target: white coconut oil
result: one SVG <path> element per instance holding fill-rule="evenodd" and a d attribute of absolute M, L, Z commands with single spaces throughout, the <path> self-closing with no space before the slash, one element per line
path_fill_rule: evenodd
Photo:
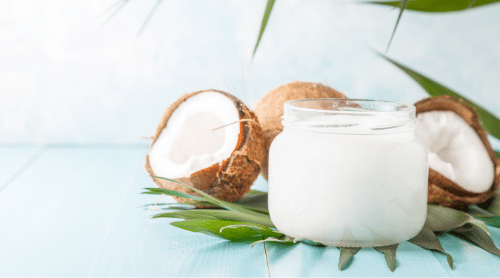
<path fill-rule="evenodd" d="M 389 102 L 362 100 L 327 99 L 288 101 L 284 107 L 283 130 L 272 143 L 269 158 L 269 208 L 271 219 L 279 231 L 295 238 L 303 238 L 329 245 L 351 247 L 380 246 L 398 243 L 414 237 L 422 228 L 426 218 L 428 166 L 426 150 L 415 137 L 415 107 Z"/>

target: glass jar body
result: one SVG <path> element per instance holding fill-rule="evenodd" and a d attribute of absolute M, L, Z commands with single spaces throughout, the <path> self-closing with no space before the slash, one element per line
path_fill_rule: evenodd
<path fill-rule="evenodd" d="M 279 231 L 295 238 L 303 238 L 329 245 L 349 247 L 383 246 L 398 243 L 409 239 L 418 234 L 425 222 L 427 209 L 427 188 L 428 170 L 426 150 L 415 137 L 413 130 L 389 134 L 347 134 L 330 132 L 324 133 L 292 127 L 285 127 L 272 143 L 269 156 L 269 210 L 271 219 Z"/>

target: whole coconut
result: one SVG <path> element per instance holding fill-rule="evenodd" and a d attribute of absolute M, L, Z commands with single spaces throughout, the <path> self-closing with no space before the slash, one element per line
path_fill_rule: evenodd
<path fill-rule="evenodd" d="M 284 111 L 283 110 L 283 104 L 288 101 L 302 99 L 325 98 L 347 98 L 345 95 L 330 87 L 318 83 L 302 82 L 298 81 L 279 86 L 266 94 L 265 96 L 260 99 L 254 111 L 261 125 L 263 131 L 266 148 L 266 154 L 264 162 L 262 166 L 261 174 L 267 181 L 268 177 L 268 163 L 269 147 L 274 139 L 283 129 L 281 122 Z"/>

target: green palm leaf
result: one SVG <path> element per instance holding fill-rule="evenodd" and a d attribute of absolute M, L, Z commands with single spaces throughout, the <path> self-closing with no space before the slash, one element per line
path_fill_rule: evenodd
<path fill-rule="evenodd" d="M 187 220 L 224 220 L 239 221 L 253 223 L 263 225 L 267 225 L 270 221 L 269 216 L 263 216 L 260 218 L 245 214 L 240 212 L 227 210 L 223 209 L 196 209 L 194 210 L 189 210 L 175 211 L 163 213 L 158 214 L 153 216 L 153 218 L 159 218 L 163 217 L 170 218 L 181 218 Z"/>
<path fill-rule="evenodd" d="M 145 189 L 150 191 L 143 192 L 140 194 L 144 194 L 163 195 L 167 195 L 172 196 L 189 199 L 193 200 L 200 201 L 200 198 L 196 196 L 191 195 L 186 193 L 173 190 L 166 189 L 160 188 L 146 188 Z"/>
<path fill-rule="evenodd" d="M 268 214 L 269 214 L 268 205 L 268 197 L 267 192 L 262 192 L 250 191 L 244 196 L 240 199 L 234 202 L 235 203 L 240 205 L 248 209 L 253 210 L 257 212 Z"/>
<path fill-rule="evenodd" d="M 491 226 L 498 227 L 500 228 L 500 216 L 498 215 L 482 215 L 480 216 L 473 216 L 477 219 L 478 219 Z"/>
<path fill-rule="evenodd" d="M 185 221 L 171 222 L 170 225 L 179 228 L 193 232 L 197 232 L 217 237 L 236 242 L 243 242 L 247 241 L 254 242 L 254 241 L 269 237 L 280 237 L 282 234 L 262 225 L 259 230 L 255 229 L 256 224 L 237 221 L 219 220 L 187 220 Z M 235 225 L 241 225 L 238 227 L 231 227 Z M 229 226 L 228 230 L 223 228 Z"/>
<path fill-rule="evenodd" d="M 392 272 L 394 272 L 397 263 L 396 256 L 395 258 L 397 248 L 399 244 L 395 244 L 393 245 L 386 246 L 372 247 L 376 250 L 384 254 L 385 259 L 388 267 L 391 271 Z"/>
<path fill-rule="evenodd" d="M 499 257 L 500 257 L 500 251 L 495 245 L 492 239 L 489 234 L 479 227 L 471 224 L 467 224 L 462 227 L 455 229 L 451 232 L 452 234 L 466 239 L 480 247 L 485 250 Z"/>
<path fill-rule="evenodd" d="M 281 244 L 287 246 L 295 245 L 297 242 L 292 238 L 288 236 L 285 235 L 279 238 L 273 237 L 269 237 L 265 239 L 253 242 L 251 245 L 251 247 L 255 246 L 256 244 L 268 242 L 276 242 Z"/>
<path fill-rule="evenodd" d="M 399 2 L 400 10 L 396 23 L 394 28 L 390 39 L 387 47 L 386 52 L 388 52 L 390 46 L 395 34 L 397 27 L 398 26 L 403 13 L 403 12 L 407 6 L 409 0 L 401 0 L 403 1 Z"/>
<path fill-rule="evenodd" d="M 405 8 L 408 10 L 423 12 L 435 13 L 444 12 L 450 12 L 466 10 L 471 8 L 478 7 L 498 2 L 500 2 L 500 0 L 410 0 Z M 404 0 L 400 1 L 368 1 L 363 3 L 371 4 L 384 5 L 396 7 L 400 7 L 402 2 L 406 2 L 408 0 Z"/>
<path fill-rule="evenodd" d="M 464 226 L 469 224 L 476 226 L 488 234 L 490 233 L 485 223 L 480 220 L 476 219 L 468 213 L 450 208 L 441 206 L 433 205 L 428 205 L 427 210 L 426 226 L 432 230 L 436 232 L 445 231 L 450 231 Z"/>
<path fill-rule="evenodd" d="M 450 254 L 447 253 L 442 246 L 434 232 L 428 227 L 426 226 L 425 225 L 418 235 L 408 241 L 416 245 L 426 249 L 440 252 L 446 255 L 448 263 L 451 269 L 453 269 L 453 263 L 454 265 L 453 259 Z"/>
<path fill-rule="evenodd" d="M 157 214 L 152 218 L 181 218 L 186 220 L 169 223 L 173 226 L 193 232 L 201 233 L 236 242 L 253 242 L 252 246 L 259 243 L 274 242 L 286 245 L 292 245 L 301 242 L 315 246 L 325 247 L 324 245 L 305 239 L 294 239 L 276 230 L 270 219 L 268 214 L 249 210 L 242 205 L 223 201 L 210 196 L 203 192 L 188 185 L 182 184 L 200 195 L 195 196 L 173 190 L 154 188 L 148 188 L 150 194 L 165 194 L 199 200 L 205 204 L 209 203 L 227 209 L 210 209 L 182 208 L 181 210 Z M 433 231 L 447 232 L 470 242 L 495 255 L 500 256 L 500 251 L 495 245 L 486 226 L 481 220 L 498 223 L 498 216 L 490 217 L 483 214 L 473 216 L 480 219 L 474 219 L 470 214 L 449 208 L 432 205 L 428 205 L 426 224 L 420 233 L 408 241 L 429 250 L 437 251 L 443 253 L 447 256 L 448 263 L 453 269 L 453 259 L 443 248 Z M 398 244 L 387 246 L 373 247 L 378 251 L 384 254 L 387 266 L 393 272 L 397 264 L 395 256 Z M 340 247 L 341 251 L 338 266 L 341 270 L 347 267 L 353 256 L 358 252 L 360 248 L 350 248 Z M 248 197 L 260 197 L 267 196 L 266 192 L 250 192 Z M 172 182 L 181 183 L 170 179 L 161 178 Z M 153 205 L 170 205 L 169 203 Z M 480 207 L 476 209 L 481 213 Z"/>
<path fill-rule="evenodd" d="M 207 202 L 217 206 L 222 207 L 228 210 L 235 211 L 245 214 L 250 218 L 254 219 L 254 222 L 268 226 L 274 228 L 274 224 L 270 221 L 269 215 L 252 210 L 246 208 L 241 205 L 232 202 L 228 202 L 218 199 L 207 194 L 206 193 L 191 186 L 174 180 L 162 177 L 156 177 L 154 178 L 163 179 L 175 183 L 182 185 L 192 190 L 198 194 L 201 201 Z M 150 188 L 147 189 L 151 190 Z"/>
<path fill-rule="evenodd" d="M 354 256 L 361 248 L 362 247 L 340 247 L 340 253 L 338 267 L 339 270 L 343 270 L 346 265 L 351 261 Z"/>
<path fill-rule="evenodd" d="M 252 56 L 252 57 L 256 55 L 255 54 L 261 39 L 265 29 L 270 15 L 275 2 L 275 0 L 268 0 L 266 6 L 266 7 L 262 21 L 258 37 Z"/>
<path fill-rule="evenodd" d="M 434 96 L 448 95 L 455 98 L 461 98 L 468 104 L 475 108 L 476 112 L 479 114 L 481 125 L 488 133 L 498 139 L 500 139 L 500 120 L 492 114 L 475 103 L 470 100 L 434 81 L 427 77 L 420 74 L 404 66 L 382 54 L 378 53 L 380 56 L 393 64 L 402 70 L 415 80 L 429 95 Z"/>

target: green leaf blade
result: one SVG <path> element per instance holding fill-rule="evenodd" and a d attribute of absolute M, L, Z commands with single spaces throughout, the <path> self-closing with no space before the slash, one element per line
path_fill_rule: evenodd
<path fill-rule="evenodd" d="M 137 35 L 138 36 L 142 34 L 142 33 L 145 29 L 152 17 L 162 1 L 163 0 L 157 0 L 156 4 L 154 6 L 151 10 L 148 16 L 143 23 Z"/>
<path fill-rule="evenodd" d="M 296 241 L 299 241 L 308 245 L 314 246 L 317 247 L 327 247 L 327 245 L 307 239 L 296 239 Z"/>
<path fill-rule="evenodd" d="M 495 3 L 500 2 L 500 0 L 439 0 L 440 1 L 432 0 L 411 0 L 406 7 L 407 10 L 422 12 L 433 13 L 451 12 L 455 12 L 467 10 L 473 8 Z M 362 3 L 371 4 L 382 5 L 395 7 L 399 7 L 402 1 L 367 1 Z"/>
<path fill-rule="evenodd" d="M 351 262 L 351 261 L 354 256 L 361 248 L 359 247 L 340 247 L 340 254 L 339 259 L 338 268 L 341 272 L 343 270 L 346 265 L 348 268 L 348 263 Z"/>
<path fill-rule="evenodd" d="M 106 10 L 110 10 L 114 9 L 114 10 L 108 18 L 101 24 L 101 28 L 115 16 L 129 1 L 130 0 L 120 0 L 116 2 Z M 120 5 L 116 8 L 114 8 L 118 5 Z"/>
<path fill-rule="evenodd" d="M 243 213 L 252 218 L 252 222 L 255 223 L 274 228 L 276 228 L 270 219 L 269 215 L 261 213 L 248 209 L 247 209 L 240 205 L 235 203 L 223 201 L 211 196 L 204 192 L 186 184 L 170 179 L 162 177 L 154 177 L 156 178 L 163 179 L 175 183 L 182 185 L 192 190 L 200 195 L 201 200 L 226 209 Z"/>
<path fill-rule="evenodd" d="M 218 217 L 206 211 L 200 210 L 182 210 L 180 211 L 175 211 L 163 213 L 156 214 L 151 218 L 178 218 L 186 220 L 235 220 L 233 219 L 226 219 Z"/>
<path fill-rule="evenodd" d="M 255 211 L 261 213 L 269 214 L 268 203 L 268 197 L 267 192 L 258 192 L 260 193 L 253 192 L 249 192 L 243 197 L 234 203 L 238 204 L 242 206 L 247 209 Z"/>
<path fill-rule="evenodd" d="M 499 257 L 500 257 L 500 251 L 495 245 L 492 239 L 489 234 L 479 227 L 471 224 L 468 224 L 464 226 L 453 230 L 451 233 L 456 236 L 464 238 L 475 244 L 485 250 Z"/>
<path fill-rule="evenodd" d="M 399 244 L 395 244 L 393 245 L 374 247 L 374 249 L 384 254 L 384 257 L 386 261 L 386 263 L 391 272 L 394 272 L 397 263 L 396 256 L 395 258 L 397 248 Z"/>
<path fill-rule="evenodd" d="M 455 228 L 465 225 L 470 219 L 466 213 L 449 208 L 440 206 L 432 205 L 428 205 L 426 224 L 433 232 L 449 231 Z"/>
<path fill-rule="evenodd" d="M 438 83 L 404 66 L 382 54 L 380 53 L 377 54 L 402 70 L 406 73 L 418 83 L 429 95 L 433 96 L 437 96 L 448 95 L 454 98 L 461 98 L 468 104 L 475 108 L 477 113 L 479 114 L 481 126 L 491 135 L 496 138 L 500 140 L 500 119 L 497 118 L 492 114 L 475 103 L 468 99 Z"/>
<path fill-rule="evenodd" d="M 444 250 L 437 237 L 434 233 L 428 226 L 424 226 L 418 235 L 408 241 L 413 244 L 414 244 L 423 248 L 429 250 L 437 251 L 446 255 L 448 263 L 451 269 L 453 269 L 454 265 L 453 259 L 451 255 Z"/>
<path fill-rule="evenodd" d="M 259 240 L 252 243 L 251 246 L 252 247 L 257 244 L 261 243 L 270 242 L 274 242 L 279 243 L 286 246 L 291 246 L 297 244 L 297 241 L 296 241 L 292 238 L 288 236 L 283 236 L 279 238 L 273 237 L 269 237 L 265 239 Z"/>
<path fill-rule="evenodd" d="M 403 0 L 399 2 L 400 11 L 396 22 L 392 33 L 387 47 L 386 51 L 387 53 L 394 37 L 396 30 L 398 26 L 403 13 L 403 12 L 407 6 L 409 0 Z"/>
<path fill-rule="evenodd" d="M 255 229 L 247 227 L 242 227 L 223 229 L 225 227 L 235 225 L 254 225 L 256 224 L 237 221 L 221 220 L 189 220 L 183 221 L 171 222 L 169 225 L 189 231 L 194 232 L 202 233 L 235 242 L 253 242 L 264 238 L 271 237 L 282 236 L 282 234 L 264 226 L 260 226 L 260 231 L 256 231 Z"/>
<path fill-rule="evenodd" d="M 252 189 L 248 192 L 247 191 L 246 197 L 247 195 L 250 196 L 263 195 L 267 195 L 268 193 L 268 192 Z"/>
<path fill-rule="evenodd" d="M 184 198 L 199 201 L 201 201 L 199 197 L 191 195 L 186 193 L 173 190 L 166 189 L 160 188 L 145 188 L 145 190 L 150 190 L 142 193 L 143 194 L 163 195 L 167 195 L 171 196 Z"/>
<path fill-rule="evenodd" d="M 260 42 L 265 29 L 268 21 L 275 2 L 275 0 L 268 0 L 267 2 L 265 11 L 263 17 L 259 33 L 257 41 L 253 52 L 252 57 L 254 57 Z"/>
<path fill-rule="evenodd" d="M 498 215 L 478 215 L 473 217 L 487 224 L 488 225 L 500 228 L 500 216 Z"/>
<path fill-rule="evenodd" d="M 467 224 L 471 224 L 477 226 L 488 234 L 490 233 L 485 223 L 475 218 L 469 214 L 462 211 L 456 210 L 451 208 L 433 205 L 428 205 L 427 210 L 427 215 L 426 224 L 431 230 L 435 232 L 444 231 L 450 231 L 457 228 L 461 227 Z"/>
<path fill-rule="evenodd" d="M 156 207 L 158 209 L 196 209 L 196 207 L 194 207 L 198 205 L 201 206 L 211 206 L 211 204 L 209 203 L 197 201 L 192 201 L 194 202 L 186 203 L 180 203 L 176 202 L 168 203 L 152 203 L 141 206 L 148 209 L 152 209 Z"/>
<path fill-rule="evenodd" d="M 223 227 L 220 230 L 220 232 L 227 229 L 227 230 L 243 228 L 246 229 L 251 229 L 255 231 L 263 237 L 264 239 L 268 237 L 275 237 L 280 238 L 285 236 L 284 234 L 278 231 L 272 230 L 271 228 L 261 225 L 253 223 L 249 223 L 241 222 L 239 224 L 235 224 Z"/>
<path fill-rule="evenodd" d="M 236 211 L 232 211 L 220 209 L 193 209 L 191 210 L 186 210 L 169 212 L 157 214 L 152 218 L 160 218 L 164 217 L 171 218 L 181 218 L 187 220 L 224 220 L 239 221 L 244 222 L 253 223 L 254 218 L 242 213 Z"/>

